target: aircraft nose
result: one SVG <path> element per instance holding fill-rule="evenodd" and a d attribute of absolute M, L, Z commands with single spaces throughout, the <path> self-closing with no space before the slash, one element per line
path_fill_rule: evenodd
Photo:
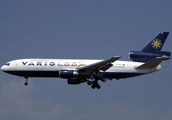
<path fill-rule="evenodd" d="M 3 65 L 1 68 L 2 71 L 5 71 L 6 69 L 7 68 Z"/>

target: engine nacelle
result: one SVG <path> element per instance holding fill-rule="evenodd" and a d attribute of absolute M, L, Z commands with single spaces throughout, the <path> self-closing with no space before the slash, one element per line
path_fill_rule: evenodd
<path fill-rule="evenodd" d="M 62 78 L 72 78 L 78 76 L 78 72 L 71 70 L 61 70 L 59 73 L 59 77 Z"/>
<path fill-rule="evenodd" d="M 134 61 L 141 62 L 146 62 L 157 57 L 161 57 L 165 56 L 168 60 L 169 59 L 171 55 L 171 52 L 160 51 L 154 52 L 149 52 L 135 51 L 130 51 L 129 54 L 129 58 Z"/>
<path fill-rule="evenodd" d="M 86 80 L 77 78 L 69 78 L 67 81 L 68 84 L 74 85 L 79 84 L 85 82 L 86 82 Z"/>

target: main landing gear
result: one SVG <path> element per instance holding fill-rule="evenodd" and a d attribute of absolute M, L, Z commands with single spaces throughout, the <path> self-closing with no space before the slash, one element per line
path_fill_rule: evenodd
<path fill-rule="evenodd" d="M 98 88 L 96 89 L 100 89 L 102 87 L 98 84 L 98 80 L 94 80 L 96 81 L 87 81 L 87 84 L 92 86 L 90 87 L 93 89 Z"/>
<path fill-rule="evenodd" d="M 28 85 L 28 81 L 29 77 L 24 77 L 25 79 L 24 85 L 27 86 Z"/>
<path fill-rule="evenodd" d="M 90 87 L 93 89 L 97 88 L 98 89 L 102 88 L 101 87 L 98 83 L 98 80 L 100 80 L 104 82 L 105 82 L 103 79 L 103 74 L 99 72 L 99 70 L 95 71 L 93 71 L 90 76 L 90 78 L 92 81 L 87 80 L 87 84 L 92 86 Z"/>

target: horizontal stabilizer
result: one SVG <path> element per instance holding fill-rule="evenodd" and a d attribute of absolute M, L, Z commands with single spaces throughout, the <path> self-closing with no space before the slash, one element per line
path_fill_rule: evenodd
<path fill-rule="evenodd" d="M 137 69 L 148 69 L 157 67 L 163 60 L 166 60 L 166 57 L 158 57 L 156 58 L 151 60 L 147 62 L 136 68 Z"/>

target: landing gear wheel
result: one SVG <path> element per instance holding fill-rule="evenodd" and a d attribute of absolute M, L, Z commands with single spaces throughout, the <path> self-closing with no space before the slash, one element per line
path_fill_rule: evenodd
<path fill-rule="evenodd" d="M 95 85 L 93 85 L 95 84 L 91 85 L 92 89 L 95 89 Z"/>
<path fill-rule="evenodd" d="M 102 87 L 99 85 L 96 86 L 98 90 L 99 89 Z"/>
<path fill-rule="evenodd" d="M 91 81 L 87 81 L 87 84 L 90 85 L 93 83 Z"/>
<path fill-rule="evenodd" d="M 27 86 L 28 84 L 28 82 L 25 82 L 24 85 Z"/>

